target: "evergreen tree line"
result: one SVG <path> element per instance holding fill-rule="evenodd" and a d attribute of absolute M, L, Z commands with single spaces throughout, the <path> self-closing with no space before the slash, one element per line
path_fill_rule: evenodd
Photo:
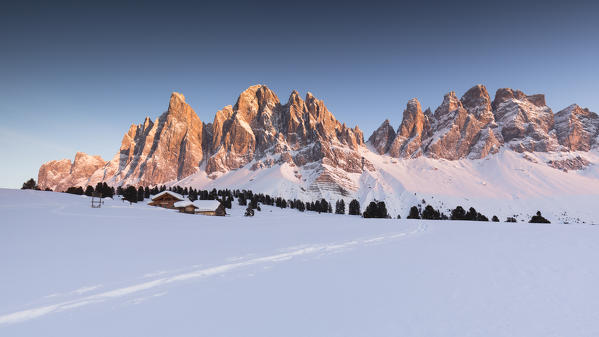
<path fill-rule="evenodd" d="M 433 208 L 431 205 L 427 205 L 423 210 L 416 206 L 411 206 L 407 219 L 443 220 L 452 220 L 475 221 L 489 221 L 488 217 L 476 211 L 477 210 L 471 206 L 467 212 L 462 206 L 458 206 L 454 209 L 450 211 L 450 215 L 449 217 L 438 210 Z M 539 211 L 534 215 L 528 223 L 550 223 L 546 218 L 542 217 L 541 212 Z M 506 222 L 516 222 L 515 217 L 507 217 Z M 491 221 L 496 222 L 500 221 L 496 215 L 493 215 Z"/>
<path fill-rule="evenodd" d="M 232 203 L 236 197 L 240 206 L 247 206 L 245 216 L 253 216 L 255 210 L 261 211 L 260 204 L 286 208 L 296 209 L 301 212 L 308 211 L 323 213 L 333 213 L 333 204 L 324 199 L 313 201 L 304 201 L 297 199 L 287 199 L 254 192 L 250 190 L 219 190 L 215 189 L 205 190 L 177 186 L 169 187 L 164 186 L 144 187 L 127 186 L 123 189 L 120 185 L 116 190 L 105 183 L 98 183 L 95 189 L 89 185 L 84 191 L 82 187 L 69 187 L 65 193 L 91 196 L 94 191 L 100 191 L 103 197 L 108 197 L 112 198 L 114 194 L 121 195 L 123 199 L 132 203 L 145 200 L 151 196 L 167 190 L 186 196 L 192 201 L 199 200 L 218 200 L 228 209 L 232 208 Z M 483 221 L 490 221 L 486 216 L 478 212 L 471 206 L 467 212 L 461 205 L 450 211 L 450 217 L 428 204 L 423 210 L 420 206 L 412 206 L 406 219 L 443 220 Z M 384 201 L 375 201 L 369 203 L 362 214 L 359 201 L 352 199 L 348 206 L 348 215 L 360 215 L 366 218 L 390 218 Z M 346 202 L 342 199 L 335 202 L 334 214 L 346 214 Z M 542 216 L 540 210 L 530 219 L 529 223 L 551 223 Z M 30 179 L 23 184 L 22 189 L 38 189 L 34 179 Z M 514 217 L 508 217 L 505 222 L 517 222 Z M 491 221 L 496 222 L 501 220 L 494 214 Z"/>

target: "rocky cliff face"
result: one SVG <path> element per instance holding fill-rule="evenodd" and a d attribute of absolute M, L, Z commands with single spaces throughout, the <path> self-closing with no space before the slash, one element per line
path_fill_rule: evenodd
<path fill-rule="evenodd" d="M 416 98 L 409 101 L 403 113 L 403 119 L 396 131 L 386 119 L 368 139 L 369 147 L 365 146 L 363 134 L 359 127 L 350 128 L 336 119 L 323 102 L 308 92 L 303 99 L 296 90 L 292 92 L 286 103 L 282 103 L 274 92 L 262 85 L 255 85 L 242 92 L 234 105 L 229 105 L 217 112 L 212 123 L 203 123 L 181 94 L 175 93 L 171 95 L 167 111 L 154 121 L 147 117 L 141 124 L 132 124 L 123 137 L 120 149 L 113 159 L 107 162 L 98 157 L 77 153 L 73 162 L 67 159 L 45 163 L 39 170 L 38 185 L 62 191 L 71 186 L 94 185 L 98 182 L 106 182 L 112 185 L 139 185 L 148 186 L 178 181 L 198 172 L 213 180 L 232 170 L 243 168 L 255 171 L 281 164 L 293 168 L 295 178 L 302 179 L 299 169 L 305 169 L 310 175 L 306 189 L 317 193 L 327 191 L 345 195 L 356 189 L 355 179 L 348 179 L 348 175 L 374 170 L 374 165 L 362 156 L 370 148 L 380 155 L 402 158 L 426 157 L 451 160 L 484 158 L 504 147 L 520 152 L 543 151 L 587 151 L 596 146 L 599 133 L 599 116 L 574 104 L 554 115 L 546 103 L 543 95 L 527 95 L 520 91 L 505 88 L 497 90 L 493 102 L 484 85 L 474 86 L 460 98 L 453 92 L 446 93 L 439 107 L 432 112 L 428 109 L 424 111 Z"/>
<path fill-rule="evenodd" d="M 303 100 L 295 90 L 285 105 L 281 103 L 275 93 L 265 86 L 255 85 L 242 92 L 234 106 L 227 106 L 217 112 L 212 123 L 204 124 L 190 106 L 186 103 L 183 95 L 176 93 L 171 94 L 168 110 L 155 121 L 148 118 L 139 125 L 132 125 L 124 136 L 119 151 L 112 160 L 97 167 L 85 174 L 89 181 L 76 180 L 68 167 L 71 161 L 51 162 L 43 165 L 40 171 L 40 182 L 46 187 L 63 190 L 71 186 L 106 181 L 114 185 L 153 185 L 180 180 L 199 171 L 201 166 L 209 177 L 215 178 L 222 174 L 251 164 L 253 170 L 284 163 L 293 166 L 303 166 L 314 163 L 318 183 L 310 187 L 316 190 L 327 188 L 343 191 L 354 187 L 337 182 L 335 176 L 342 176 L 336 169 L 340 168 L 344 172 L 361 173 L 363 166 L 373 167 L 363 161 L 358 149 L 364 145 L 363 134 L 358 127 L 350 128 L 336 120 L 325 104 L 309 92 Z"/>
<path fill-rule="evenodd" d="M 84 186 L 94 183 L 91 179 L 95 172 L 102 169 L 106 163 L 100 156 L 91 156 L 81 152 L 77 152 L 73 162 L 67 159 L 55 160 L 45 163 L 40 167 L 38 175 L 38 186 L 42 189 L 50 188 L 54 190 L 63 191 L 72 186 Z"/>
<path fill-rule="evenodd" d="M 379 154 L 386 153 L 393 157 L 402 158 L 411 158 L 423 155 L 428 157 L 455 160 L 463 158 L 476 159 L 485 157 L 497 152 L 503 145 L 517 152 L 588 150 L 595 144 L 599 131 L 599 119 L 596 114 L 574 105 L 563 110 L 555 115 L 546 104 L 544 95 L 527 95 L 520 91 L 507 88 L 499 89 L 492 102 L 484 85 L 477 85 L 466 92 L 459 100 L 453 91 L 445 95 L 442 103 L 432 115 L 429 110 L 423 112 L 416 98 L 409 101 L 401 123 L 393 140 L 389 141 L 391 134 L 388 130 L 390 126 L 384 122 L 368 141 Z"/>
<path fill-rule="evenodd" d="M 570 150 L 577 151 L 589 151 L 597 142 L 597 137 L 599 134 L 599 116 L 595 113 L 588 110 L 590 109 L 584 109 L 574 104 L 556 113 L 554 118 L 557 137 L 560 144 Z"/>
<path fill-rule="evenodd" d="M 186 103 L 183 95 L 176 93 L 172 93 L 169 103 L 168 110 L 154 122 L 147 117 L 142 124 L 132 125 L 123 138 L 117 159 L 118 163 L 116 172 L 112 174 L 108 172 L 107 176 L 115 182 L 145 186 L 167 181 L 181 179 L 196 172 L 203 157 L 203 131 L 204 125 L 192 108 Z"/>

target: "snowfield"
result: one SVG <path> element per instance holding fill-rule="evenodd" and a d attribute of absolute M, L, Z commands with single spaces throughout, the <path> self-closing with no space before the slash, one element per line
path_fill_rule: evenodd
<path fill-rule="evenodd" d="M 227 218 L 184 214 L 140 204 L 130 204 L 108 199 L 101 209 L 91 209 L 88 197 L 58 193 L 0 189 L 0 336 L 462 336 L 599 336 L 599 226 L 584 224 L 546 224 L 366 219 L 346 215 L 318 214 L 265 206 L 252 218 L 242 217 L 244 209 L 235 205 Z"/>
<path fill-rule="evenodd" d="M 497 154 L 481 159 L 444 160 L 421 157 L 414 159 L 399 159 L 377 154 L 364 148 L 361 154 L 377 168 L 373 171 L 365 170 L 362 174 L 340 171 L 339 175 L 346 178 L 357 189 L 344 198 L 338 192 L 324 189 L 314 191 L 310 189 L 319 173 L 309 166 L 297 167 L 284 164 L 258 170 L 251 170 L 252 163 L 213 179 L 208 178 L 203 170 L 180 181 L 174 181 L 166 185 L 188 186 L 205 190 L 230 188 L 251 190 L 289 199 L 316 200 L 323 198 L 332 201 L 343 198 L 347 203 L 355 197 L 363 206 L 374 200 L 384 200 L 392 217 L 399 215 L 406 217 L 411 206 L 429 204 L 446 214 L 460 204 L 466 209 L 472 207 L 489 217 L 496 215 L 502 220 L 512 216 L 521 221 L 528 221 L 538 210 L 552 222 L 599 224 L 599 210 L 595 207 L 599 202 L 599 153 L 595 150 L 588 152 L 543 152 L 521 153 L 503 149 Z M 564 171 L 547 165 L 549 161 L 571 160 L 578 157 L 583 158 L 590 163 L 585 169 Z"/>

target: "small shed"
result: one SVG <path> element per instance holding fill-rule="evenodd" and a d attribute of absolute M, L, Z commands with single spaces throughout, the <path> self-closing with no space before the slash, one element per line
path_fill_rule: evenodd
<path fill-rule="evenodd" d="M 159 193 L 152 197 L 148 205 L 166 208 L 173 209 L 175 208 L 174 204 L 177 202 L 184 201 L 185 199 L 183 196 L 177 193 L 168 190 Z"/>
<path fill-rule="evenodd" d="M 198 214 L 214 216 L 225 216 L 226 214 L 225 207 L 217 200 L 197 200 L 192 203 L 196 208 L 195 212 Z"/>
<path fill-rule="evenodd" d="M 174 203 L 174 208 L 176 208 L 180 212 L 185 213 L 194 214 L 197 208 L 192 201 L 188 200 L 183 200 L 185 201 L 179 201 Z"/>

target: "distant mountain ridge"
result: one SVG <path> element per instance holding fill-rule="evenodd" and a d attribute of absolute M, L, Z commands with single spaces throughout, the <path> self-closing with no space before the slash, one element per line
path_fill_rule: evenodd
<path fill-rule="evenodd" d="M 429 109 L 423 111 L 418 100 L 414 98 L 407 103 L 402 122 L 396 130 L 386 119 L 365 143 L 362 131 L 357 126 L 350 128 L 336 119 L 321 100 L 308 93 L 303 99 L 295 90 L 284 105 L 273 91 L 263 85 L 255 85 L 243 91 L 233 106 L 229 105 L 218 111 L 211 123 L 203 123 L 179 92 L 171 95 L 167 111 L 156 120 L 146 119 L 140 124 L 132 124 L 123 138 L 118 153 L 109 161 L 79 152 L 73 162 L 66 159 L 48 162 L 39 167 L 38 182 L 39 187 L 62 191 L 71 186 L 83 186 L 106 182 L 111 185 L 139 185 L 148 186 L 186 181 L 203 181 L 200 185 L 217 180 L 231 172 L 243 168 L 254 172 L 285 165 L 285 180 L 297 183 L 301 190 L 316 196 L 326 195 L 350 196 L 360 189 L 362 182 L 357 177 L 365 172 L 377 172 L 379 156 L 400 160 L 419 157 L 450 160 L 481 159 L 505 149 L 519 153 L 589 151 L 596 146 L 599 133 L 599 116 L 574 104 L 554 114 L 546 104 L 544 94 L 527 95 L 517 90 L 499 89 L 492 101 L 484 85 L 476 85 L 458 99 L 454 91 L 446 94 L 441 105 L 433 112 Z"/>

